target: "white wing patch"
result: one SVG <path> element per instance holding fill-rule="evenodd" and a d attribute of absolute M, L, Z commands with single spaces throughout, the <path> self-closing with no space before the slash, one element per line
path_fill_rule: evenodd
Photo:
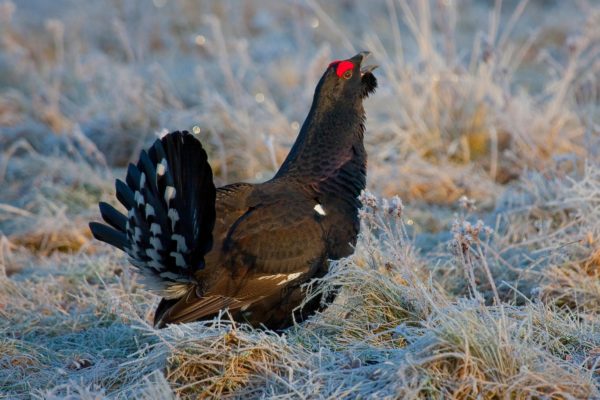
<path fill-rule="evenodd" d="M 326 213 L 324 209 L 321 204 L 316 204 L 313 209 L 320 215 L 325 217 Z"/>
<path fill-rule="evenodd" d="M 293 280 L 297 278 L 301 275 L 302 275 L 302 272 L 299 272 L 297 273 L 288 274 L 287 276 L 287 279 L 283 282 L 279 283 L 279 285 L 280 285 Z"/>
<path fill-rule="evenodd" d="M 280 280 L 281 278 L 281 281 L 277 283 L 277 287 L 291 281 L 297 278 L 301 275 L 302 275 L 302 272 L 296 272 L 298 273 L 284 274 L 280 274 L 268 275 L 262 276 L 257 278 L 257 280 Z"/>

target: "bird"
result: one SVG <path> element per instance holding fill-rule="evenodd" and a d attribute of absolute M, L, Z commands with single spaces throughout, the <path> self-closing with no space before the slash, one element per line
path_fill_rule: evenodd
<path fill-rule="evenodd" d="M 378 86 L 373 72 L 377 65 L 361 66 L 370 52 L 364 51 L 348 59 L 330 62 L 317 85 L 309 112 L 291 149 L 273 178 L 261 183 L 233 183 L 216 189 L 207 154 L 200 141 L 187 131 L 176 131 L 156 140 L 148 150 L 142 150 L 138 162 L 128 166 L 125 182 L 116 179 L 116 197 L 128 212 L 124 214 L 106 202 L 99 202 L 100 214 L 105 223 L 91 221 L 89 226 L 94 237 L 127 253 L 130 262 L 141 276 L 144 285 L 162 297 L 155 313 L 154 324 L 159 329 L 171 324 L 210 320 L 227 309 L 234 321 L 274 330 L 281 330 L 305 319 L 324 306 L 318 296 L 302 305 L 307 294 L 305 284 L 316 278 L 322 278 L 328 271 L 330 261 L 352 255 L 360 227 L 358 212 L 361 205 L 359 196 L 366 186 L 367 154 L 363 142 L 366 120 L 363 102 Z"/>

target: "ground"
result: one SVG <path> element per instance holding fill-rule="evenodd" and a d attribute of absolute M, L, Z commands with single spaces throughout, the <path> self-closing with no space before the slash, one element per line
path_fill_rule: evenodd
<path fill-rule="evenodd" d="M 176 0 L 84 2 L 72 0 L 0 1 L 0 397 L 13 398 L 336 398 L 600 398 L 600 4 L 594 0 L 562 1 L 391 0 L 387 1 L 208 1 Z M 349 57 L 364 49 L 373 52 L 379 91 L 367 100 L 368 191 L 362 195 L 361 234 L 354 255 L 333 264 L 318 291 L 338 291 L 335 303 L 311 319 L 280 334 L 233 324 L 225 313 L 218 321 L 152 329 L 151 320 L 159 298 L 145 289 L 122 253 L 91 239 L 86 223 L 99 218 L 97 203 L 102 200 L 114 203 L 114 180 L 157 136 L 175 129 L 191 129 L 207 147 L 217 183 L 268 180 L 287 153 L 308 110 L 316 82 L 330 61 Z"/>

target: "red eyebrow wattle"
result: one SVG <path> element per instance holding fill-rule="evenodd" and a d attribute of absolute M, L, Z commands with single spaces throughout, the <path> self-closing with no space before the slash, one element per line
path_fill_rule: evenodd
<path fill-rule="evenodd" d="M 337 61 L 336 73 L 338 77 L 342 77 L 342 76 L 345 72 L 354 68 L 354 64 L 352 62 L 348 61 Z"/>

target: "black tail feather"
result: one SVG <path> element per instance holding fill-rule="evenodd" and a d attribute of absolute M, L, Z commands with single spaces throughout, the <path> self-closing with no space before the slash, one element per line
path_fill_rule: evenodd
<path fill-rule="evenodd" d="M 126 178 L 126 182 L 130 189 L 135 192 L 136 191 L 140 189 L 140 181 L 141 175 L 139 170 L 137 166 L 133 164 L 129 164 L 127 173 Z"/>
<path fill-rule="evenodd" d="M 152 163 L 146 151 L 142 151 L 140 157 L 139 163 L 138 164 L 138 168 L 140 168 L 140 172 L 144 173 L 147 180 L 146 185 L 149 185 L 149 188 L 152 193 L 158 193 L 157 184 L 156 173 L 156 169 Z"/>
<path fill-rule="evenodd" d="M 119 231 L 123 233 L 126 231 L 127 218 L 110 204 L 104 202 L 100 202 L 99 205 L 100 211 L 103 219 L 113 227 Z"/>
<path fill-rule="evenodd" d="M 138 164 L 129 166 L 125 183 L 117 179 L 116 186 L 117 198 L 128 211 L 127 218 L 105 202 L 99 205 L 103 219 L 113 227 L 91 222 L 90 227 L 95 237 L 128 252 L 131 261 L 147 279 L 147 283 L 168 298 L 179 297 L 195 283 L 194 273 L 204 265 L 204 255 L 212 248 L 212 231 L 215 220 L 215 199 L 216 193 L 212 177 L 212 171 L 201 143 L 186 131 L 170 133 L 154 143 L 148 152 L 142 150 Z"/>
<path fill-rule="evenodd" d="M 122 250 L 125 250 L 129 243 L 126 234 L 108 226 L 101 223 L 95 222 L 90 222 L 89 226 L 92 233 L 95 238 L 101 241 L 103 241 L 116 247 Z"/>
<path fill-rule="evenodd" d="M 208 165 L 206 154 L 203 150 L 199 151 L 191 149 L 188 142 L 194 138 L 187 132 L 177 133 L 165 136 L 162 140 L 160 146 L 155 146 L 149 151 L 156 159 L 162 149 L 167 160 L 177 159 L 180 154 L 188 153 L 188 157 L 193 159 L 193 163 L 169 163 L 169 167 L 163 175 L 158 176 L 158 186 L 168 188 L 171 184 L 175 189 L 176 193 L 186 193 L 185 197 L 176 195 L 171 201 L 171 207 L 179 211 L 178 226 L 184 237 L 195 238 L 195 246 L 189 255 L 194 266 L 202 265 L 203 257 L 212 247 L 212 229 L 215 217 L 214 201 L 215 191 L 210 168 L 204 169 L 205 173 L 198 173 L 202 164 Z M 212 201 L 205 201 L 202 191 L 209 187 L 213 188 L 211 192 Z M 204 226 L 210 226 L 210 229 L 200 229 Z"/>
<path fill-rule="evenodd" d="M 128 210 L 135 207 L 135 202 L 134 195 L 130 188 L 127 185 L 127 184 L 119 179 L 117 179 L 115 183 L 116 189 L 116 196 L 120 203 Z"/>

